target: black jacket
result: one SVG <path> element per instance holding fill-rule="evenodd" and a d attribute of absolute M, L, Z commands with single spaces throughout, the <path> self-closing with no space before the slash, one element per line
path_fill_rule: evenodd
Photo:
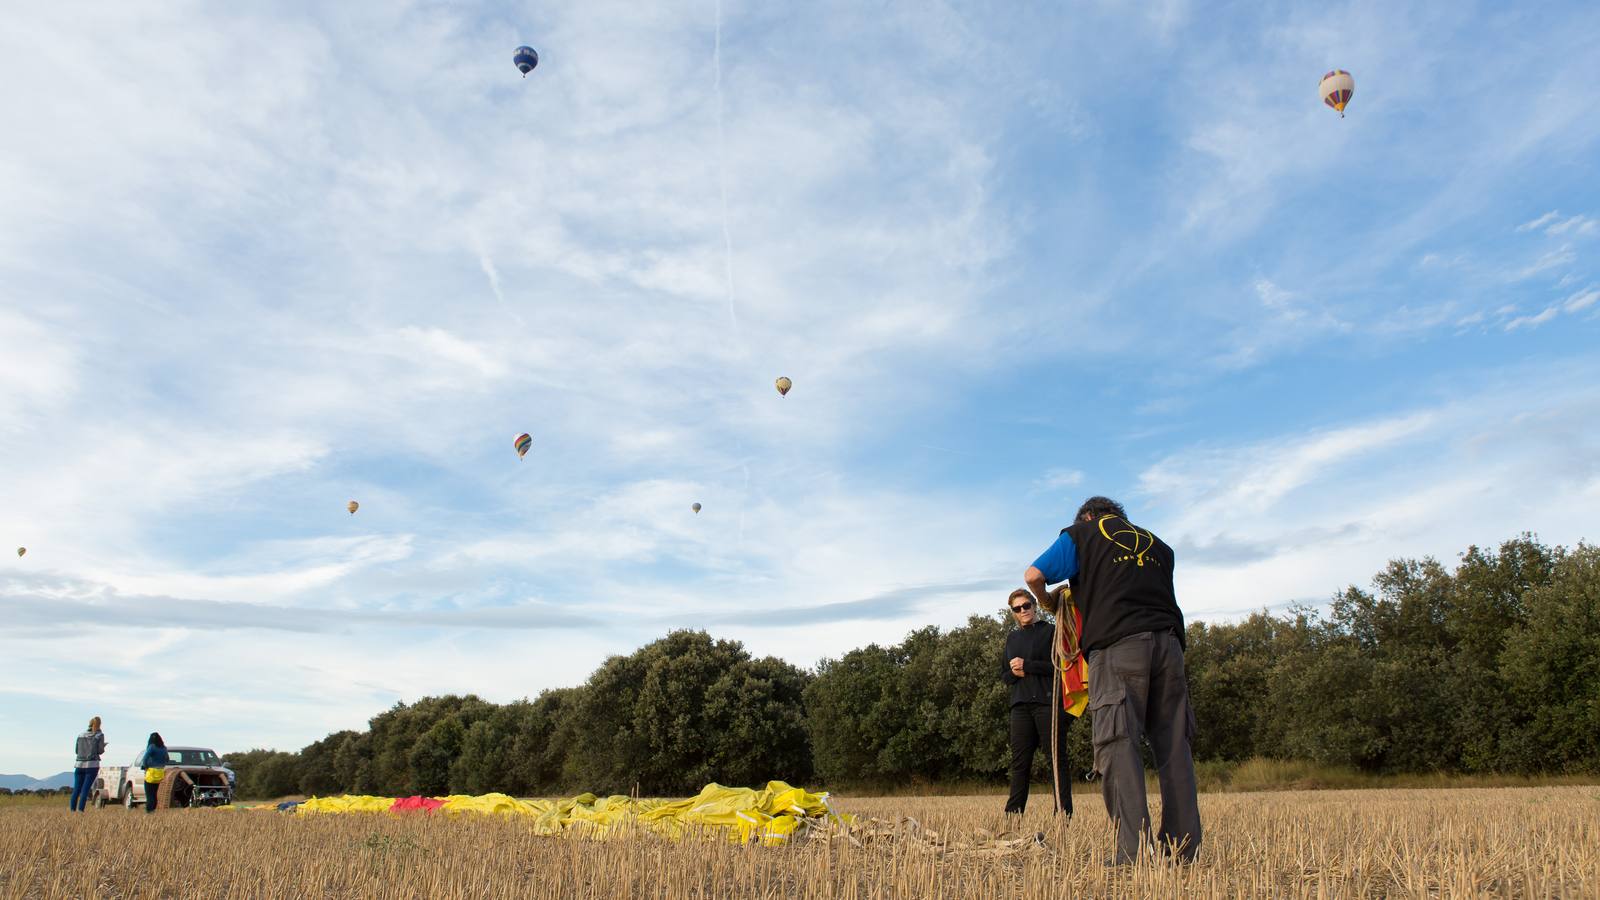
<path fill-rule="evenodd" d="M 1053 671 L 1051 657 L 1051 645 L 1054 635 L 1054 625 L 1037 619 L 1032 625 L 1016 628 L 1007 637 L 1000 663 L 1002 680 L 1010 686 L 1010 705 L 1029 704 L 1048 704 L 1052 703 Z M 1023 657 L 1025 675 L 1021 678 L 1013 674 L 1009 664 L 1011 658 Z"/>

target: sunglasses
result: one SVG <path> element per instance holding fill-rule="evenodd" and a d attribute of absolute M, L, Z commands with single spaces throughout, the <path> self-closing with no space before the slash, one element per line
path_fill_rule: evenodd
<path fill-rule="evenodd" d="M 1014 613 L 1018 613 L 1029 610 L 1034 606 L 1032 601 L 1028 601 L 1021 605 L 1009 607 Z"/>

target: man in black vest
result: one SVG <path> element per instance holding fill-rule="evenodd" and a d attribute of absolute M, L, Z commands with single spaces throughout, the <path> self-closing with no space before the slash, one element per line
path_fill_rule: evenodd
<path fill-rule="evenodd" d="M 1184 665 L 1184 623 L 1173 588 L 1174 551 L 1152 533 L 1129 522 L 1120 503 L 1096 495 L 1082 504 L 1074 521 L 1025 573 L 1025 582 L 1039 603 L 1048 598 L 1047 584 L 1069 581 L 1073 598 L 1084 618 L 1080 644 L 1087 655 L 1089 699 L 1095 768 L 1103 775 L 1102 792 L 1107 811 L 1118 826 L 1117 864 L 1131 864 L 1137 857 L 1141 838 L 1149 842 L 1149 823 L 1140 740 L 1147 737 L 1154 753 L 1162 801 L 1162 814 L 1156 846 L 1189 862 L 1202 842 L 1191 748 L 1194 728 Z"/>
<path fill-rule="evenodd" d="M 1024 813 L 1028 798 L 1035 751 L 1042 746 L 1056 755 L 1052 758 L 1052 777 L 1059 811 L 1071 816 L 1072 812 L 1070 769 L 1066 757 L 1066 735 L 1071 722 L 1054 691 L 1055 671 L 1051 650 L 1055 627 L 1041 618 L 1038 605 L 1025 588 L 1012 591 L 1007 603 L 1018 627 L 1007 635 L 1000 661 L 1000 677 L 1009 688 L 1009 740 L 1012 757 L 1010 768 L 1010 792 L 1005 808 L 1006 813 Z M 1057 741 L 1052 749 L 1052 727 Z"/>

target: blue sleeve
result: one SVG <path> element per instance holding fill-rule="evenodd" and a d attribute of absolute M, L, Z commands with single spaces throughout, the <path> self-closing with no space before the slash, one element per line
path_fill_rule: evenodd
<path fill-rule="evenodd" d="M 1078 564 L 1075 545 L 1069 533 L 1062 533 L 1055 542 L 1034 561 L 1033 567 L 1039 569 L 1044 576 L 1047 584 L 1055 584 L 1068 580 L 1077 574 Z"/>

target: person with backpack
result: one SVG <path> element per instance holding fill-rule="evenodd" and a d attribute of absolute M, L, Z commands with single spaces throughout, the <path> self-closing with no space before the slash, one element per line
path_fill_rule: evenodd
<path fill-rule="evenodd" d="M 1142 841 L 1150 844 L 1150 825 L 1140 744 L 1147 737 L 1154 755 L 1162 801 L 1161 820 L 1154 846 L 1186 862 L 1193 860 L 1202 840 L 1192 748 L 1195 725 L 1184 664 L 1185 628 L 1173 583 L 1174 552 L 1161 538 L 1129 521 L 1121 504 L 1100 495 L 1084 501 L 1074 520 L 1025 572 L 1024 581 L 1041 606 L 1049 596 L 1047 584 L 1067 582 L 1084 621 L 1079 643 L 1087 657 L 1088 697 L 1095 769 L 1101 773 L 1104 804 L 1117 829 L 1116 865 L 1134 863 Z"/>
<path fill-rule="evenodd" d="M 69 803 L 70 810 L 76 812 L 84 811 L 97 778 L 101 759 L 107 745 L 106 737 L 101 730 L 101 717 L 95 716 L 89 720 L 87 730 L 76 738 L 73 788 Z"/>
<path fill-rule="evenodd" d="M 146 813 L 155 812 L 160 787 L 165 775 L 164 770 L 170 760 L 169 755 L 162 738 L 159 733 L 153 732 L 149 735 L 147 746 L 135 764 L 144 770 Z"/>

